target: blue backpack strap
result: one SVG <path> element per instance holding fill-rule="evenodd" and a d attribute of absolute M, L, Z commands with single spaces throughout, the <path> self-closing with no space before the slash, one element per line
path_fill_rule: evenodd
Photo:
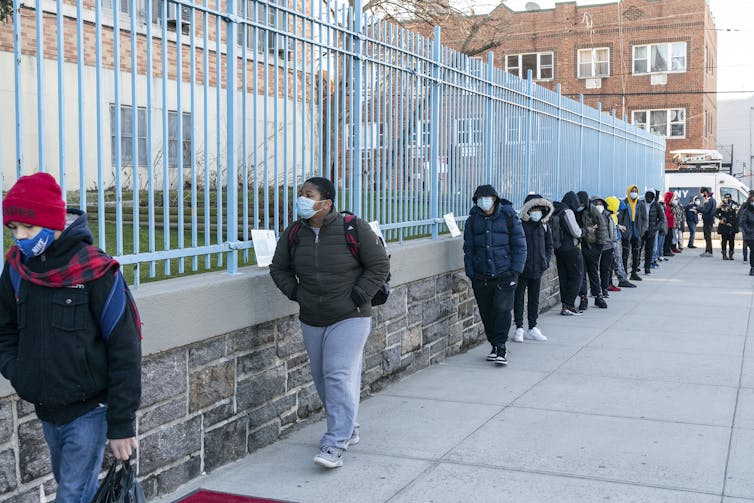
<path fill-rule="evenodd" d="M 116 325 L 123 315 L 127 304 L 131 301 L 130 293 L 124 278 L 121 272 L 117 271 L 115 274 L 115 280 L 107 297 L 99 322 L 103 338 L 106 344 L 110 336 Z"/>
<path fill-rule="evenodd" d="M 19 292 L 22 278 L 19 272 L 16 268 L 9 264 L 8 263 L 9 271 L 9 275 L 15 295 L 17 302 L 19 298 Z"/>

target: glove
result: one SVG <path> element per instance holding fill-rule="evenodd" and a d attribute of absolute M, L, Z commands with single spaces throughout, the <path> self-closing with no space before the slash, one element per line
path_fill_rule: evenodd
<path fill-rule="evenodd" d="M 515 271 L 508 271 L 500 276 L 498 284 L 501 288 L 512 288 L 517 285 L 518 275 Z"/>

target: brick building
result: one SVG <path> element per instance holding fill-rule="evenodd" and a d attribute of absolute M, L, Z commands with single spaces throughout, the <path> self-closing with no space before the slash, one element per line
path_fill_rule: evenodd
<path fill-rule="evenodd" d="M 717 117 L 716 80 L 717 40 L 715 25 L 707 0 L 625 0 L 579 7 L 575 2 L 558 3 L 552 9 L 538 9 L 532 1 L 528 7 L 535 10 L 515 11 L 502 4 L 490 13 L 491 21 L 480 28 L 476 45 L 484 46 L 486 39 L 502 32 L 501 44 L 494 50 L 496 65 L 524 78 L 530 68 L 538 85 L 554 89 L 560 83 L 562 94 L 576 99 L 583 94 L 585 104 L 596 108 L 600 102 L 603 110 L 615 110 L 619 117 L 624 114 L 629 121 L 666 137 L 668 151 L 691 148 L 716 149 L 716 123 Z M 442 32 L 443 43 L 457 48 L 467 35 L 457 32 L 458 23 L 447 23 Z M 667 154 L 666 169 L 673 167 Z"/>

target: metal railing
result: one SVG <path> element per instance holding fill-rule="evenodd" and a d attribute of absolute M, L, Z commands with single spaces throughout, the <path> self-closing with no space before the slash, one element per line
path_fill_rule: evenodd
<path fill-rule="evenodd" d="M 442 215 L 450 211 L 463 221 L 476 185 L 491 183 L 518 207 L 530 190 L 553 199 L 574 188 L 602 195 L 623 194 L 628 184 L 662 187 L 665 141 L 617 118 L 533 83 L 513 76 L 495 67 L 492 53 L 486 61 L 470 58 L 442 45 L 439 27 L 431 40 L 362 13 L 360 0 L 352 8 L 335 9 L 326 3 L 278 3 L 262 0 L 192 1 L 135 0 L 77 1 L 39 0 L 35 3 L 15 1 L 12 44 L 0 36 L 0 66 L 14 95 L 13 103 L 0 102 L 6 121 L 0 121 L 0 163 L 7 191 L 15 177 L 38 170 L 55 172 L 71 204 L 89 212 L 98 245 L 133 267 L 149 266 L 132 280 L 223 267 L 233 274 L 240 263 L 251 263 L 251 228 L 282 230 L 296 216 L 293 203 L 298 186 L 309 176 L 330 176 L 338 190 L 336 207 L 379 222 L 389 241 L 437 235 L 443 231 Z"/>

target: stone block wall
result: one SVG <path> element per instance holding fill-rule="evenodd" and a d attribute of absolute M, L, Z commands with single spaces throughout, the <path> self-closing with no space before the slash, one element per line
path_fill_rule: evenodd
<path fill-rule="evenodd" d="M 322 408 L 310 376 L 309 366 L 296 315 L 278 319 L 151 355 L 145 358 L 142 371 L 143 397 L 137 420 L 139 447 L 137 456 L 138 474 L 148 498 L 170 492 L 189 480 L 240 458 L 275 441 L 307 418 L 320 416 Z M 486 340 L 469 282 L 462 271 L 454 271 L 396 286 L 385 304 L 375 310 L 372 332 L 364 352 L 363 395 L 379 390 L 396 379 L 440 361 Z M 32 406 L 13 395 L 0 400 L 0 500 L 16 503 L 36 503 L 54 500 L 55 483 L 51 473 L 48 452 Z M 551 269 L 543 280 L 541 303 L 543 310 L 557 302 L 557 276 Z"/>

